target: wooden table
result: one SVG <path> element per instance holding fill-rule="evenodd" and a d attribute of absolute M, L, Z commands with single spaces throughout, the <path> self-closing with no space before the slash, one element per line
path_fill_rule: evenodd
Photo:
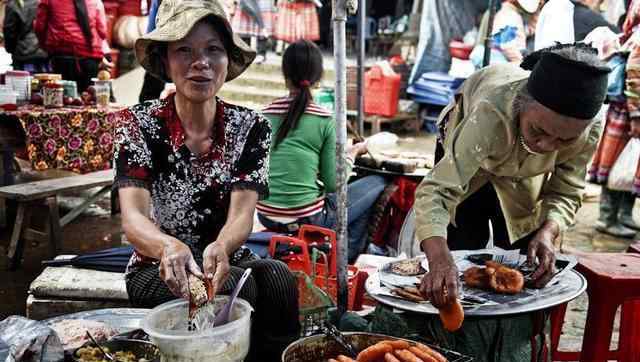
<path fill-rule="evenodd" d="M 380 132 L 381 128 L 381 124 L 385 123 L 402 122 L 413 120 L 416 121 L 414 126 L 416 133 L 419 133 L 421 126 L 420 122 L 417 122 L 417 115 L 412 113 L 398 113 L 392 117 L 388 117 L 376 115 L 369 115 L 364 118 L 364 122 L 371 124 L 371 135 L 373 135 Z"/>

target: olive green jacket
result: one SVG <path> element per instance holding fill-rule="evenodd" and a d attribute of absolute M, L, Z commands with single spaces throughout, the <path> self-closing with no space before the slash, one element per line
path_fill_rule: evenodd
<path fill-rule="evenodd" d="M 514 111 L 514 100 L 519 89 L 525 86 L 529 72 L 511 64 L 502 64 L 489 67 L 475 73 L 463 84 L 454 101 L 447 106 L 440 115 L 439 123 L 445 126 L 444 157 L 423 180 L 416 192 L 415 208 L 417 217 L 416 237 L 420 241 L 433 236 L 447 237 L 447 226 L 455 217 L 456 206 L 486 183 L 491 182 L 495 189 L 506 220 L 509 237 L 512 243 L 536 230 L 547 220 L 557 221 L 562 231 L 572 224 L 577 210 L 581 207 L 587 163 L 591 158 L 601 133 L 601 119 L 595 119 L 579 138 L 557 151 L 540 155 L 529 154 L 521 145 L 518 118 Z"/>

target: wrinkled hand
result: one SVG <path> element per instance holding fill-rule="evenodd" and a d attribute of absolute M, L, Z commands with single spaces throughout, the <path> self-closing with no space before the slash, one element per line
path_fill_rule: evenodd
<path fill-rule="evenodd" d="M 347 149 L 347 153 L 355 159 L 358 156 L 363 154 L 367 152 L 368 148 L 367 147 L 367 142 L 365 141 L 354 144 Z"/>
<path fill-rule="evenodd" d="M 629 134 L 631 137 L 640 138 L 640 119 L 636 120 L 637 119 L 632 119 L 632 120 L 630 123 L 630 129 Z"/>
<path fill-rule="evenodd" d="M 429 258 L 429 272 L 423 278 L 419 289 L 422 295 L 428 300 L 437 308 L 443 307 L 452 303 L 458 298 L 458 270 L 453 259 L 448 252 L 446 256 L 439 258 Z"/>
<path fill-rule="evenodd" d="M 532 275 L 533 287 L 538 288 L 543 288 L 551 279 L 556 272 L 555 263 L 555 252 L 553 242 L 558 234 L 543 227 L 540 229 L 529 243 L 527 257 L 527 262 L 533 265 L 535 265 L 537 257 L 538 266 Z"/>
<path fill-rule="evenodd" d="M 189 299 L 189 292 L 187 276 L 187 271 L 198 277 L 203 278 L 200 269 L 194 259 L 188 246 L 178 240 L 173 240 L 166 245 L 160 259 L 159 271 L 160 277 L 165 283 L 169 289 L 175 296 Z"/>
<path fill-rule="evenodd" d="M 203 254 L 203 266 L 205 277 L 210 280 L 214 294 L 220 289 L 228 277 L 230 270 L 229 258 L 225 249 L 224 243 L 220 241 L 217 241 L 208 245 Z"/>

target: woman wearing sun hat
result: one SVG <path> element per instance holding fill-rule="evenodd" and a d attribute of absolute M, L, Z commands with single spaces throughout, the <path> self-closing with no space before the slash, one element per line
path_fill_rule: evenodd
<path fill-rule="evenodd" d="M 271 130 L 268 121 L 257 112 L 225 102 L 215 96 L 223 84 L 241 74 L 255 58 L 255 52 L 234 34 L 220 4 L 215 0 L 186 1 L 163 0 L 158 12 L 156 29 L 137 40 L 135 48 L 137 58 L 146 71 L 164 80 L 174 82 L 177 91 L 166 99 L 149 101 L 127 109 L 116 128 L 114 161 L 116 170 L 114 187 L 119 193 L 124 234 L 136 249 L 125 274 L 129 301 L 135 306 L 152 307 L 177 297 L 188 297 L 187 274 L 210 280 L 217 293 L 225 294 L 231 291 L 245 267 L 253 269 L 252 277 L 243 288 L 241 296 L 249 301 L 255 309 L 252 332 L 252 343 L 249 360 L 278 360 L 280 352 L 299 334 L 298 309 L 296 280 L 283 263 L 270 260 L 257 260 L 243 244 L 251 230 L 256 201 L 267 193 L 268 164 Z"/>

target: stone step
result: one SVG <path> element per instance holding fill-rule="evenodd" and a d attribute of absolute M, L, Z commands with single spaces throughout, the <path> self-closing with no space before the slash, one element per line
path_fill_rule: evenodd
<path fill-rule="evenodd" d="M 271 61 L 268 56 L 267 61 L 260 64 L 255 63 L 251 64 L 242 76 L 246 75 L 255 74 L 266 74 L 282 76 L 282 66 L 280 57 L 271 57 Z M 323 76 L 323 80 L 328 80 L 334 83 L 335 79 L 335 70 L 332 63 L 329 64 L 324 64 Z M 330 63 L 326 62 L 326 58 L 325 57 L 325 63 Z"/>
<path fill-rule="evenodd" d="M 284 78 L 281 76 L 265 73 L 243 73 L 241 76 L 224 85 L 223 89 L 229 85 L 241 87 L 254 87 L 259 89 L 272 90 L 279 90 L 277 91 L 285 90 L 285 85 Z"/>
<path fill-rule="evenodd" d="M 274 99 L 285 96 L 287 92 L 284 87 L 277 89 L 264 89 L 266 88 L 247 85 L 241 85 L 229 83 L 226 83 L 217 94 L 223 99 L 231 103 L 238 104 L 252 103 L 260 105 L 266 105 L 273 101 Z"/>

